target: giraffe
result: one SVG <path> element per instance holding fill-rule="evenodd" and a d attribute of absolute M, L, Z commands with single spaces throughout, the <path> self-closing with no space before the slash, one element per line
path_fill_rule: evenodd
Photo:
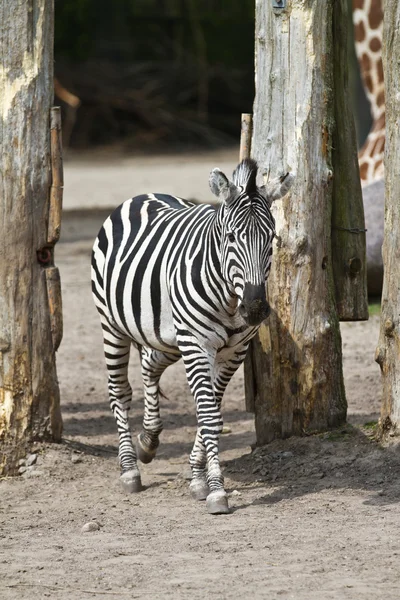
<path fill-rule="evenodd" d="M 355 46 L 364 88 L 371 107 L 373 122 L 371 129 L 367 138 L 359 153 L 360 178 L 363 186 L 367 185 L 384 177 L 384 166 L 383 162 L 385 138 L 385 107 L 382 50 L 383 13 L 382 6 L 383 0 L 353 0 L 353 15 Z"/>

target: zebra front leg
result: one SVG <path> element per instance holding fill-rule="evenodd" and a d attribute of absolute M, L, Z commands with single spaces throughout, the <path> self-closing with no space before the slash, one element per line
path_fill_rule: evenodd
<path fill-rule="evenodd" d="M 136 448 L 138 458 L 144 463 L 150 463 L 155 456 L 159 443 L 159 436 L 162 431 L 163 426 L 159 411 L 159 382 L 162 374 L 167 367 L 177 361 L 181 357 L 177 354 L 166 353 L 143 347 L 141 354 L 141 368 L 144 387 L 144 407 L 143 430 L 137 437 Z"/>
<path fill-rule="evenodd" d="M 222 428 L 222 419 L 217 400 L 214 393 L 213 382 L 213 372 L 215 356 L 215 352 L 208 352 L 200 347 L 192 338 L 181 334 L 178 338 L 178 343 L 184 362 L 190 388 L 195 399 L 198 425 L 198 433 L 204 445 L 207 462 L 207 482 L 209 490 L 206 500 L 207 511 L 211 514 L 224 514 L 229 512 L 228 500 L 224 487 L 224 481 L 219 462 L 218 448 L 219 438 Z M 201 473 L 202 462 L 195 462 L 192 467 L 193 477 L 196 480 Z M 195 443 L 195 449 L 200 447 Z"/>
<path fill-rule="evenodd" d="M 192 479 L 190 485 L 190 491 L 193 498 L 200 501 L 205 500 L 210 492 L 207 480 L 207 461 L 206 450 L 202 440 L 201 434 L 199 429 L 197 429 L 195 441 L 189 460 L 192 472 Z"/>
<path fill-rule="evenodd" d="M 140 492 L 142 488 L 140 474 L 137 464 L 136 453 L 132 441 L 128 415 L 132 396 L 132 392 L 128 377 L 128 368 L 131 340 L 112 326 L 109 321 L 102 317 L 102 323 L 104 339 L 104 350 L 108 374 L 108 385 L 110 406 L 117 424 L 119 440 L 119 449 L 118 453 L 121 470 L 120 482 L 123 488 L 127 493 Z"/>
<path fill-rule="evenodd" d="M 196 438 L 190 458 L 190 464 L 192 469 L 193 477 L 190 486 L 190 490 L 193 498 L 197 500 L 205 500 L 210 491 L 207 482 L 207 472 L 206 465 L 207 463 L 206 452 L 199 429 L 197 431 Z M 243 361 L 247 350 L 247 345 L 235 353 L 231 360 L 215 363 L 214 372 L 214 395 L 219 409 L 221 409 L 221 403 L 226 387 L 237 369 Z"/>

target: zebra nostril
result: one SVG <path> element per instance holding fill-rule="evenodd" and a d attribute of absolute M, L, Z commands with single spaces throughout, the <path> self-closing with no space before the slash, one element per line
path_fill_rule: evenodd
<path fill-rule="evenodd" d="M 248 316 L 248 312 L 245 306 L 244 306 L 242 302 L 239 307 L 239 311 L 242 317 L 246 318 Z"/>

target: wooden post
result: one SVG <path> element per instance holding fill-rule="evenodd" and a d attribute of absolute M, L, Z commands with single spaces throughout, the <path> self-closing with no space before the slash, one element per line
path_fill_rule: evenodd
<path fill-rule="evenodd" d="M 333 85 L 333 0 L 305 3 L 300 0 L 291 0 L 290 9 L 273 9 L 270 0 L 256 0 L 256 95 L 254 104 L 252 154 L 264 171 L 266 179 L 291 171 L 297 175 L 293 190 L 286 198 L 273 204 L 277 236 L 271 273 L 268 283 L 268 295 L 272 311 L 250 348 L 251 374 L 253 381 L 257 444 L 264 444 L 276 438 L 334 427 L 345 421 L 346 405 L 342 371 L 341 337 L 335 303 L 331 241 L 334 110 Z"/>
<path fill-rule="evenodd" d="M 255 380 L 253 372 L 252 359 L 252 352 L 250 347 L 245 358 L 244 368 L 245 378 L 244 377 L 245 391 L 245 398 L 246 412 L 255 413 L 255 398 L 256 390 L 255 385 Z M 239 156 L 239 162 L 251 156 L 251 141 L 253 129 L 253 125 L 252 114 L 243 113 L 241 117 L 241 132 Z"/>
<path fill-rule="evenodd" d="M 4 151 L 0 156 L 0 369 L 0 474 L 15 473 L 18 459 L 23 457 L 31 440 L 48 439 L 58 441 L 61 437 L 62 425 L 47 286 L 49 268 L 53 267 L 52 247 L 48 240 L 48 221 L 50 178 L 50 133 L 49 120 L 53 91 L 53 43 L 54 13 L 52 0 L 33 0 L 29 3 L 0 0 L 0 13 L 2 17 L 0 32 L 2 67 L 0 71 L 0 108 L 2 120 L 1 132 Z"/>
<path fill-rule="evenodd" d="M 399 167 L 400 145 L 400 83 L 399 76 L 400 54 L 399 34 L 400 28 L 400 5 L 397 0 L 386 0 L 384 14 L 383 45 L 383 59 L 386 106 L 386 139 L 384 164 L 385 168 L 385 223 L 383 249 L 384 274 L 380 334 L 378 347 L 376 353 L 376 359 L 381 368 L 383 384 L 383 398 L 381 410 L 380 429 L 382 435 L 399 435 L 400 431 L 400 265 L 400 188 Z"/>
<path fill-rule="evenodd" d="M 253 352 L 252 341 L 251 343 L 246 356 L 244 366 L 244 376 L 246 412 L 255 413 L 255 401 L 256 389 L 255 382 L 256 378 L 253 369 Z M 240 141 L 239 162 L 251 156 L 251 141 L 253 129 L 253 121 L 252 114 L 243 113 L 241 117 L 241 136 Z"/>
<path fill-rule="evenodd" d="M 339 321 L 353 321 L 368 320 L 367 274 L 366 261 L 366 236 L 363 201 L 359 171 L 355 128 L 351 106 L 348 79 L 348 11 L 347 0 L 336 0 L 333 4 L 333 55 L 334 125 L 332 131 L 332 176 L 333 180 L 332 213 L 332 260 L 335 296 Z"/>
<path fill-rule="evenodd" d="M 62 141 L 62 133 L 61 114 L 60 107 L 52 107 L 51 112 L 50 124 L 51 132 L 51 161 L 52 183 L 50 191 L 50 196 L 47 241 L 51 248 L 59 241 L 61 229 L 61 223 L 63 192 L 64 183 L 63 176 Z M 52 266 L 46 269 L 46 277 L 50 316 L 53 345 L 54 352 L 58 349 L 62 339 L 63 331 L 61 287 L 61 282 L 58 267 Z"/>
<path fill-rule="evenodd" d="M 51 139 L 51 164 L 52 182 L 50 192 L 49 216 L 47 242 L 52 246 L 59 241 L 61 226 L 61 221 L 63 190 L 64 185 L 63 176 L 62 141 L 61 114 L 60 107 L 52 107 L 50 119 Z"/>
<path fill-rule="evenodd" d="M 253 128 L 252 119 L 252 114 L 243 113 L 241 117 L 241 136 L 240 141 L 239 162 L 251 156 L 251 141 Z"/>

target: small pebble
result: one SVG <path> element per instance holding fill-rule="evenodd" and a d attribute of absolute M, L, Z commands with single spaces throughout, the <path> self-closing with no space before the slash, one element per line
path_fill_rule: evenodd
<path fill-rule="evenodd" d="M 38 477 L 43 475 L 43 471 L 38 470 L 38 469 L 33 466 L 29 466 L 31 467 L 27 467 L 25 472 L 23 473 L 23 477 L 25 478 Z"/>
<path fill-rule="evenodd" d="M 25 474 L 26 468 L 26 467 L 22 465 L 21 465 L 18 470 L 18 472 L 21 476 L 24 472 Z"/>
<path fill-rule="evenodd" d="M 37 460 L 37 454 L 29 454 L 26 460 L 26 466 L 31 466 L 35 464 Z"/>
<path fill-rule="evenodd" d="M 241 492 L 240 492 L 237 490 L 233 490 L 230 495 L 233 497 L 241 496 Z"/>
<path fill-rule="evenodd" d="M 232 429 L 228 427 L 226 427 L 224 426 L 221 433 L 224 435 L 225 434 L 227 434 L 232 433 Z"/>
<path fill-rule="evenodd" d="M 282 452 L 281 456 L 283 457 L 281 458 L 289 458 L 294 456 L 293 452 L 289 451 L 284 451 L 286 452 Z"/>
<path fill-rule="evenodd" d="M 91 521 L 82 526 L 81 533 L 91 532 L 100 530 L 100 526 L 97 522 L 93 521 Z"/>
<path fill-rule="evenodd" d="M 20 467 L 25 465 L 26 459 L 23 458 L 18 461 L 18 466 Z"/>
<path fill-rule="evenodd" d="M 72 455 L 71 460 L 71 461 L 73 464 L 77 464 L 82 462 L 82 458 L 78 455 Z"/>

